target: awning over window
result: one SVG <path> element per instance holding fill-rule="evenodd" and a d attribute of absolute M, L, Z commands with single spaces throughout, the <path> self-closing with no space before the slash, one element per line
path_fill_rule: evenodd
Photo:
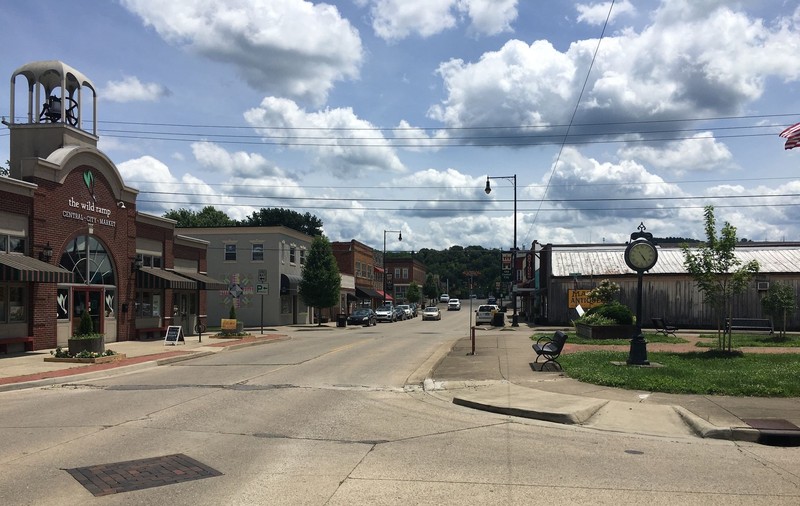
<path fill-rule="evenodd" d="M 187 271 L 176 271 L 176 273 L 193 280 L 197 282 L 199 289 L 204 290 L 228 290 L 228 284 L 222 281 L 216 280 L 202 273 Z"/>
<path fill-rule="evenodd" d="M 17 254 L 0 254 L 0 281 L 14 281 L 31 282 L 54 283 L 70 283 L 74 282 L 73 273 L 64 269 L 28 256 Z"/>
<path fill-rule="evenodd" d="M 289 294 L 297 294 L 298 292 L 299 285 L 302 279 L 300 276 L 289 274 L 281 274 L 280 283 L 280 294 L 284 295 Z"/>
<path fill-rule="evenodd" d="M 379 298 L 386 301 L 393 302 L 393 298 L 389 295 L 388 294 L 384 294 L 384 292 L 380 290 L 378 290 Z M 385 296 L 385 300 L 384 298 Z"/>
<path fill-rule="evenodd" d="M 196 290 L 198 286 L 197 282 L 182 276 L 174 272 L 156 268 L 146 267 L 142 267 L 136 273 L 136 289 L 169 289 Z"/>
<path fill-rule="evenodd" d="M 382 301 L 382 296 L 376 291 L 370 288 L 364 287 L 360 287 L 356 286 L 356 294 L 359 299 L 381 299 Z"/>

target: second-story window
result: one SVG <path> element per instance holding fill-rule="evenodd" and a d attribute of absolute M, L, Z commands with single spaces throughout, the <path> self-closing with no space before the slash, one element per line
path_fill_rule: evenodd
<path fill-rule="evenodd" d="M 301 248 L 300 251 L 300 264 L 301 266 L 305 265 L 305 256 L 306 250 L 303 248 Z"/>
<path fill-rule="evenodd" d="M 290 245 L 289 258 L 289 262 L 293 265 L 296 261 L 296 248 L 294 245 Z"/>
<path fill-rule="evenodd" d="M 402 279 L 408 279 L 408 268 L 403 268 L 402 271 Z"/>
<path fill-rule="evenodd" d="M 236 255 L 237 253 L 236 248 L 236 244 L 225 244 L 224 249 L 224 261 L 236 261 Z"/>
<path fill-rule="evenodd" d="M 263 243 L 253 243 L 252 246 L 252 253 L 251 260 L 254 261 L 259 261 L 259 262 L 264 260 L 264 247 Z"/>

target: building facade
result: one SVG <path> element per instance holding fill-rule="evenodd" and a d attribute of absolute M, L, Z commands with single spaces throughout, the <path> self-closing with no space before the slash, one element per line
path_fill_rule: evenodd
<path fill-rule="evenodd" d="M 425 265 L 420 261 L 414 258 L 413 254 L 408 257 L 387 257 L 386 262 L 386 281 L 387 293 L 398 303 L 408 303 L 407 295 L 408 289 L 412 282 L 417 284 L 421 295 L 427 274 Z"/>
<path fill-rule="evenodd" d="M 356 240 L 346 242 L 332 242 L 331 245 L 333 254 L 337 262 L 340 274 L 352 276 L 354 280 L 354 296 L 347 299 L 347 308 L 345 312 L 348 314 L 357 307 L 368 307 L 375 308 L 383 303 L 383 286 L 384 274 L 382 266 L 382 252 L 375 250 L 369 246 Z"/>
<path fill-rule="evenodd" d="M 113 162 L 97 148 L 97 95 L 90 79 L 59 61 L 43 61 L 26 64 L 15 71 L 11 80 L 11 117 L 9 123 L 9 177 L 0 177 L 0 341 L 32 337 L 34 350 L 66 345 L 85 311 L 90 314 L 95 332 L 104 334 L 106 342 L 136 339 L 149 332 L 159 337 L 167 325 L 182 325 L 185 334 L 193 333 L 199 316 L 204 312 L 204 291 L 214 287 L 214 280 L 205 276 L 207 244 L 177 237 L 173 221 L 138 213 L 136 203 L 138 191 L 126 185 Z M 25 106 L 23 122 L 15 121 L 15 106 Z M 181 263 L 189 276 L 177 274 L 174 264 Z M 5 348 L 12 352 L 23 349 L 13 343 Z M 25 86 L 17 97 L 18 82 Z"/>

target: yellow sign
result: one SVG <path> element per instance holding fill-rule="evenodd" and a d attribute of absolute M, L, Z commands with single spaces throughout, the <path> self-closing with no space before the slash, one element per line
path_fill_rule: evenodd
<path fill-rule="evenodd" d="M 588 298 L 590 290 L 582 290 L 568 289 L 568 308 L 576 308 L 579 304 L 582 308 L 586 309 L 598 306 L 601 304 L 589 301 Z"/>
<path fill-rule="evenodd" d="M 235 319 L 221 319 L 221 330 L 234 330 L 234 332 L 237 328 L 237 320 Z"/>

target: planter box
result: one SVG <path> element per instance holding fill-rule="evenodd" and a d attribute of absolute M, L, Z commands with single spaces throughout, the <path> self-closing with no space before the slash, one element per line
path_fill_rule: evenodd
<path fill-rule="evenodd" d="M 95 358 L 67 358 L 45 357 L 44 360 L 46 362 L 58 362 L 81 363 L 105 363 L 112 362 L 126 358 L 126 354 L 118 354 L 112 355 L 99 357 Z"/>
<path fill-rule="evenodd" d="M 576 331 L 578 336 L 590 339 L 632 339 L 635 335 L 637 329 L 637 325 L 617 325 L 597 326 L 575 323 Z"/>
<path fill-rule="evenodd" d="M 68 339 L 68 350 L 71 355 L 76 355 L 83 351 L 98 353 L 102 353 L 105 351 L 104 342 L 104 337 L 100 336 L 99 337 L 87 339 Z"/>

